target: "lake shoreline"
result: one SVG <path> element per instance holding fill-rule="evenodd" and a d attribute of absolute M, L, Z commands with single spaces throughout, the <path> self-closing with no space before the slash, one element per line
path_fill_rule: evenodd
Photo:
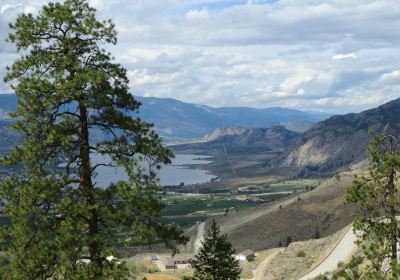
<path fill-rule="evenodd" d="M 161 186 L 171 186 L 183 184 L 188 185 L 208 183 L 217 177 L 210 170 L 206 168 L 207 165 L 213 162 L 211 156 L 207 155 L 183 154 L 176 154 L 171 163 L 172 164 L 164 165 L 157 172 L 157 176 L 159 179 Z M 96 178 L 97 183 L 103 187 L 106 187 L 112 183 L 127 179 L 127 176 L 123 168 L 119 167 L 108 167 L 100 166 L 97 171 L 98 176 Z M 111 160 L 101 155 L 93 155 L 91 158 L 93 164 L 109 162 Z M 146 168 L 145 163 L 142 168 Z"/>

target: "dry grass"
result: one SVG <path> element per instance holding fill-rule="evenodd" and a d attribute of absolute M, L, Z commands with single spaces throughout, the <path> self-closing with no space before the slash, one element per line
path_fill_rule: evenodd
<path fill-rule="evenodd" d="M 164 274 L 147 274 L 143 277 L 146 277 L 147 280 L 180 280 L 181 278 L 175 276 Z M 144 278 L 142 277 L 143 278 L 139 278 L 140 280 Z"/>
<path fill-rule="evenodd" d="M 292 279 L 296 279 L 300 276 L 308 271 L 317 264 L 321 262 L 332 250 L 339 240 L 347 228 L 345 228 L 333 235 L 320 239 L 303 242 L 296 242 L 292 244 L 282 252 L 276 255 L 270 262 L 265 271 L 265 280 Z"/>
<path fill-rule="evenodd" d="M 253 264 L 255 268 L 259 266 L 264 260 L 266 258 L 273 254 L 279 249 L 275 248 L 272 248 L 274 249 L 263 250 L 265 251 L 259 251 L 256 253 L 256 257 L 253 263 Z"/>
<path fill-rule="evenodd" d="M 252 279 L 254 276 L 252 272 L 246 269 L 243 269 L 240 276 L 242 280 L 243 279 Z"/>

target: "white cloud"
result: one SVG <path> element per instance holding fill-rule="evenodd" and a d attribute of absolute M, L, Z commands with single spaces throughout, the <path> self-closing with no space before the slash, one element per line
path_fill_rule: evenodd
<path fill-rule="evenodd" d="M 333 56 L 332 59 L 335 60 L 351 59 L 355 59 L 357 58 L 356 54 L 352 53 L 349 53 L 345 54 L 338 54 Z"/>
<path fill-rule="evenodd" d="M 385 73 L 380 77 L 380 81 L 382 82 L 391 81 L 395 81 L 400 82 L 400 70 L 394 70 L 394 71 L 386 73 Z"/>
<path fill-rule="evenodd" d="M 204 7 L 203 9 L 199 10 L 191 10 L 186 13 L 185 17 L 189 20 L 200 20 L 207 19 L 209 15 L 209 13 L 208 9 Z"/>

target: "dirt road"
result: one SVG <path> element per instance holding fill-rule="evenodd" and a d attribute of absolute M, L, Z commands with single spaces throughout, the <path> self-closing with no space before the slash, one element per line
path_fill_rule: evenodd
<path fill-rule="evenodd" d="M 194 246 L 195 252 L 196 254 L 201 247 L 204 239 L 205 223 L 206 222 L 203 222 L 198 225 L 196 238 L 194 242 Z"/>
<path fill-rule="evenodd" d="M 284 250 L 284 248 L 277 248 L 272 250 L 274 251 L 264 259 L 258 266 L 254 274 L 254 280 L 263 280 L 264 278 L 266 268 L 270 261 L 280 252 Z"/>
<path fill-rule="evenodd" d="M 343 262 L 347 260 L 354 253 L 357 248 L 355 241 L 357 240 L 357 236 L 354 234 L 352 225 L 349 227 L 341 239 L 335 247 L 331 252 L 322 262 L 309 272 L 297 280 L 303 280 L 312 279 L 324 273 L 336 270 L 339 262 Z"/>

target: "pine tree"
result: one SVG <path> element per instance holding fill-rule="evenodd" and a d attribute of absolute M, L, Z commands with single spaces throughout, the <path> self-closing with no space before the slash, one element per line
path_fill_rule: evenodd
<path fill-rule="evenodd" d="M 314 233 L 312 238 L 315 239 L 320 239 L 321 236 L 319 231 L 317 228 L 316 231 Z"/>
<path fill-rule="evenodd" d="M 368 151 L 370 162 L 369 174 L 366 176 L 356 177 L 351 187 L 348 188 L 347 198 L 347 202 L 358 203 L 362 214 L 356 217 L 353 224 L 355 230 L 359 231 L 364 242 L 360 242 L 366 257 L 370 262 L 367 273 L 368 279 L 386 279 L 385 273 L 381 271 L 384 264 L 389 258 L 393 269 L 398 266 L 397 257 L 397 244 L 399 236 L 399 222 L 396 218 L 400 209 L 400 202 L 398 194 L 397 177 L 400 170 L 400 154 L 397 140 L 392 134 L 388 133 L 388 127 L 386 127 L 384 134 L 376 136 L 369 146 Z"/>
<path fill-rule="evenodd" d="M 126 267 L 115 260 L 107 260 L 107 256 L 115 254 L 115 239 L 128 245 L 146 242 L 163 241 L 170 247 L 186 240 L 180 230 L 160 224 L 157 219 L 163 206 L 158 199 L 160 191 L 155 171 L 162 164 L 170 163 L 172 152 L 164 148 L 158 135 L 153 132 L 151 125 L 135 117 L 140 104 L 129 94 L 129 82 L 124 68 L 113 61 L 112 55 L 102 47 L 106 44 L 115 44 L 117 40 L 114 26 L 111 21 L 98 21 L 94 10 L 83 0 L 67 0 L 62 3 L 50 3 L 42 7 L 38 15 L 21 14 L 11 26 L 12 31 L 7 40 L 14 44 L 21 55 L 8 70 L 5 80 L 13 83 L 13 88 L 18 98 L 18 107 L 13 116 L 17 119 L 14 128 L 24 133 L 25 142 L 1 160 L 3 164 L 24 166 L 24 171 L 5 180 L 0 187 L 0 200 L 7 202 L 6 210 L 12 217 L 12 226 L 2 231 L 2 242 L 8 247 L 9 263 L 1 275 L 5 279 L 125 279 Z M 99 166 L 123 167 L 129 177 L 126 181 L 116 182 L 105 188 L 97 186 L 94 179 Z M 94 164 L 91 160 L 91 154 L 102 154 L 105 161 Z M 96 142 L 93 136 L 100 131 L 104 134 L 101 142 Z M 145 161 L 148 167 L 143 167 Z"/>
<path fill-rule="evenodd" d="M 213 219 L 211 226 L 207 231 L 205 235 L 205 238 L 199 251 L 190 263 L 195 272 L 194 273 L 194 279 L 201 280 L 233 280 L 240 279 L 240 274 L 241 270 L 239 266 L 239 262 L 234 258 L 235 251 L 233 250 L 226 234 L 221 235 L 219 227 Z"/>
<path fill-rule="evenodd" d="M 292 243 L 292 239 L 291 236 L 288 236 L 286 239 L 286 247 L 287 247 Z"/>

